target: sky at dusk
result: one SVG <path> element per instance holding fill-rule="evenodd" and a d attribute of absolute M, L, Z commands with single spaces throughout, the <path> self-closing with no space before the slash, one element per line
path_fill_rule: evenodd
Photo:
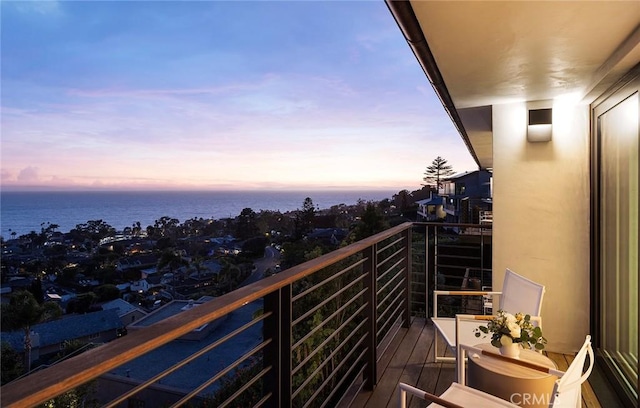
<path fill-rule="evenodd" d="M 478 169 L 432 89 L 383 0 L 359 1 L 1 1 L 1 186 L 3 190 L 27 189 L 109 189 L 113 190 L 204 189 L 359 189 L 412 190 L 419 189 L 425 169 L 437 155 L 446 158 L 457 172 Z"/>

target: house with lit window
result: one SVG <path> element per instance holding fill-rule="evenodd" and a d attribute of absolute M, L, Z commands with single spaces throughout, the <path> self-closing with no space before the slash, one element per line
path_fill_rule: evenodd
<path fill-rule="evenodd" d="M 441 196 L 431 191 L 429 198 L 421 200 L 416 201 L 417 209 L 417 216 L 418 220 L 423 221 L 433 221 L 444 220 L 446 216 L 444 209 L 445 199 Z"/>
<path fill-rule="evenodd" d="M 463 223 L 480 223 L 481 215 L 491 210 L 492 205 L 491 196 L 491 173 L 487 170 L 475 170 L 477 171 L 466 172 L 449 177 L 443 181 L 440 193 L 444 200 L 444 211 L 446 214 L 446 222 Z"/>

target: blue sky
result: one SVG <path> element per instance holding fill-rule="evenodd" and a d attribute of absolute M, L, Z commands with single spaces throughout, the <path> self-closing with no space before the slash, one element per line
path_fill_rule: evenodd
<path fill-rule="evenodd" d="M 475 164 L 439 102 L 384 2 L 377 1 L 65 1 L 2 1 L 1 175 L 3 189 L 305 189 L 348 188 L 398 190 L 419 188 L 425 168 L 437 155 L 446 158 L 456 171 L 476 170 Z"/>

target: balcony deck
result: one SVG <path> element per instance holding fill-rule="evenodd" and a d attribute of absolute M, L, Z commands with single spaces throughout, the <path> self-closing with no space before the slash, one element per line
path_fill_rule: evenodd
<path fill-rule="evenodd" d="M 398 397 L 397 386 L 398 382 L 404 382 L 439 396 L 454 380 L 454 365 L 450 363 L 430 363 L 428 357 L 433 348 L 434 338 L 432 326 L 425 319 L 415 318 L 409 329 L 401 329 L 380 362 L 379 369 L 382 373 L 381 378 L 374 391 L 361 391 L 350 406 L 357 408 L 373 408 L 398 407 Z M 585 383 L 582 390 L 582 407 L 587 408 L 601 407 L 590 385 Z M 546 355 L 554 361 L 560 370 L 566 370 L 573 356 L 549 352 Z M 426 404 L 415 397 L 409 401 L 408 407 L 422 407 Z M 444 342 L 438 338 L 438 350 L 444 349 Z"/>

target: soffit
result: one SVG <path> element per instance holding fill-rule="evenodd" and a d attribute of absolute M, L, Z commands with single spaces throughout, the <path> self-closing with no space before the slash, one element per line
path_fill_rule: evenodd
<path fill-rule="evenodd" d="M 490 105 L 504 102 L 542 100 L 578 93 L 585 95 L 596 85 L 592 83 L 599 69 L 640 24 L 640 2 L 614 1 L 595 2 L 589 1 L 532 1 L 465 1 L 461 2 L 433 1 L 412 1 L 412 6 L 456 108 L 463 108 Z"/>
<path fill-rule="evenodd" d="M 558 97 L 571 96 L 590 102 L 623 74 L 640 61 L 640 1 L 503 1 L 427 1 L 413 0 L 411 5 L 448 92 L 462 121 L 468 140 L 481 168 L 492 168 L 492 130 L 481 124 L 491 122 L 491 105 L 519 101 L 551 100 Z"/>

